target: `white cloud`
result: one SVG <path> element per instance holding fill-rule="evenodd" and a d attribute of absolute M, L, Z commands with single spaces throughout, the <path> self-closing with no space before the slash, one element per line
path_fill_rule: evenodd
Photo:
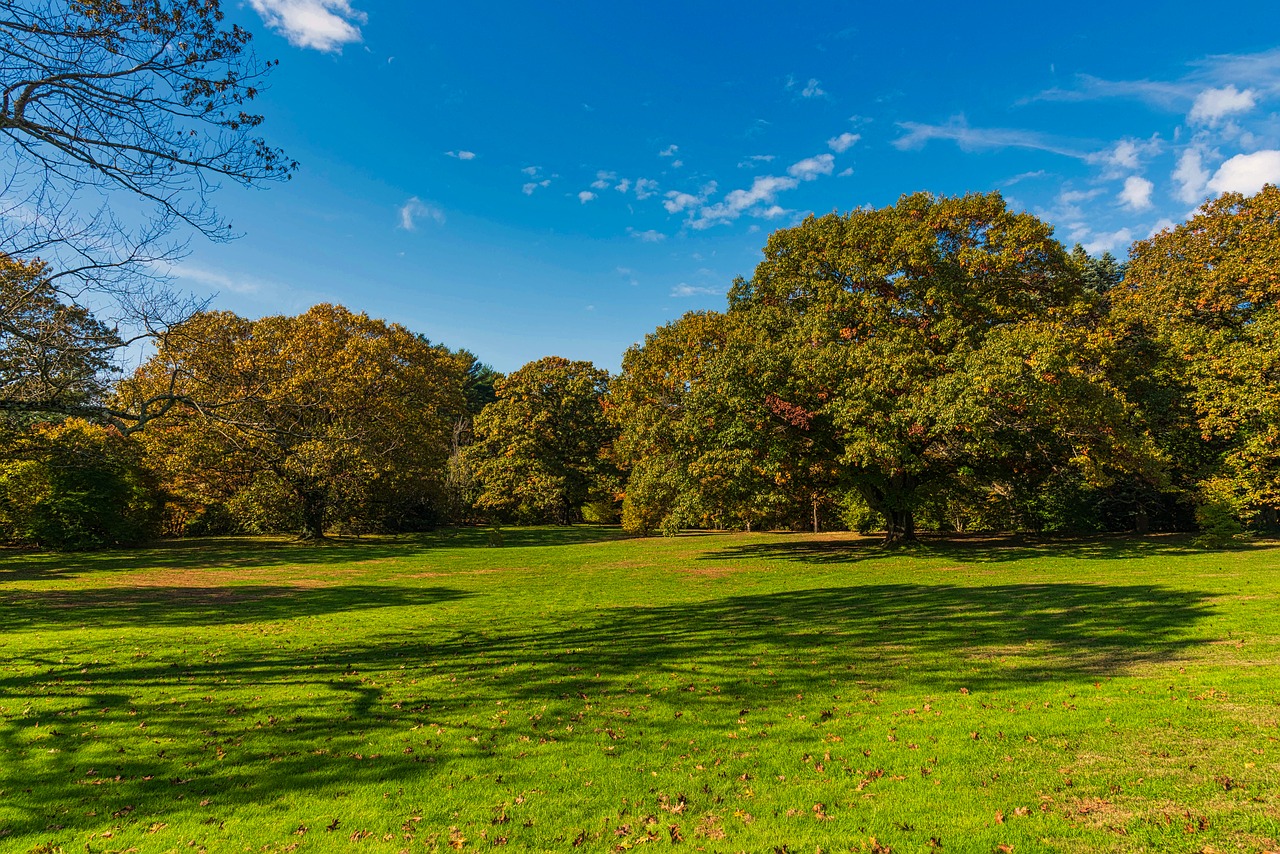
<path fill-rule="evenodd" d="M 577 197 L 581 204 L 585 204 L 597 198 L 596 194 L 588 190 L 578 192 Z"/>
<path fill-rule="evenodd" d="M 1220 166 L 1208 183 L 1208 189 L 1214 193 L 1237 192 L 1248 195 L 1258 192 L 1267 183 L 1280 184 L 1280 150 L 1271 149 L 1245 154 L 1239 154 L 1229 159 Z"/>
<path fill-rule="evenodd" d="M 669 191 L 665 196 L 664 207 L 669 213 L 674 214 L 686 210 L 692 210 L 705 204 L 708 198 L 716 192 L 718 184 L 712 181 L 700 188 L 698 195 L 677 191 Z"/>
<path fill-rule="evenodd" d="M 738 168 L 753 168 L 759 164 L 771 162 L 775 159 L 775 155 L 752 155 L 737 163 Z"/>
<path fill-rule="evenodd" d="M 521 172 L 531 177 L 537 177 L 541 170 L 540 166 L 532 165 L 521 168 Z"/>
<path fill-rule="evenodd" d="M 1149 238 L 1163 231 L 1171 230 L 1177 226 L 1171 219 L 1165 218 L 1160 218 L 1153 226 L 1148 235 Z"/>
<path fill-rule="evenodd" d="M 444 212 L 437 206 L 423 202 L 419 197 L 415 196 L 410 198 L 399 208 L 400 228 L 410 231 L 416 230 L 416 220 L 423 217 L 430 218 L 438 224 L 444 224 L 446 219 Z"/>
<path fill-rule="evenodd" d="M 827 94 L 820 86 L 820 81 L 816 79 L 811 78 L 801 92 L 801 96 L 807 99 L 823 97 Z"/>
<path fill-rule="evenodd" d="M 1252 89 L 1238 90 L 1233 84 L 1220 88 L 1211 88 L 1201 91 L 1196 97 L 1188 116 L 1189 122 L 1215 126 L 1226 116 L 1251 110 L 1256 104 L 1256 94 Z"/>
<path fill-rule="evenodd" d="M 1091 255 L 1099 255 L 1105 252 L 1113 252 L 1126 246 L 1132 242 L 1133 238 L 1131 230 L 1127 228 L 1122 228 L 1114 232 L 1093 235 L 1093 239 L 1083 244 L 1084 249 Z"/>
<path fill-rule="evenodd" d="M 790 166 L 787 171 L 789 175 L 804 181 L 810 181 L 824 175 L 832 174 L 834 166 L 834 155 L 826 153 L 801 160 Z"/>
<path fill-rule="evenodd" d="M 721 289 L 710 287 L 695 286 L 684 283 L 680 283 L 672 288 L 670 295 L 672 297 L 715 296 L 723 295 L 724 291 Z"/>
<path fill-rule="evenodd" d="M 628 226 L 627 233 L 632 237 L 645 243 L 657 243 L 666 240 L 666 235 L 655 230 L 638 231 Z"/>
<path fill-rule="evenodd" d="M 672 144 L 658 153 L 658 157 L 674 157 L 679 149 L 678 145 Z"/>
<path fill-rule="evenodd" d="M 551 181 L 550 179 L 544 179 L 540 181 L 528 182 L 522 185 L 522 192 L 526 195 L 531 195 L 539 188 L 544 188 L 550 185 Z"/>
<path fill-rule="evenodd" d="M 608 189 L 617 178 L 616 173 L 609 171 L 602 170 L 597 172 L 596 180 L 590 185 L 592 188 L 601 190 Z"/>
<path fill-rule="evenodd" d="M 204 288 L 214 288 L 220 291 L 227 291 L 238 294 L 254 294 L 263 290 L 262 281 L 239 274 L 231 274 L 184 261 L 176 265 L 163 265 L 164 273 L 180 279 L 197 283 Z"/>
<path fill-rule="evenodd" d="M 827 144 L 835 153 L 844 153 L 855 145 L 862 137 L 858 134 L 846 132 L 828 140 Z"/>
<path fill-rule="evenodd" d="M 696 229 L 705 229 L 721 223 L 733 221 L 744 213 L 763 205 L 767 206 L 775 204 L 777 193 L 796 188 L 800 182 L 795 177 L 759 176 L 754 179 L 751 188 L 735 190 L 727 194 L 722 202 L 701 208 L 690 224 Z"/>
<path fill-rule="evenodd" d="M 1111 81 L 1087 75 L 1077 75 L 1077 87 L 1069 89 L 1055 88 L 1044 91 L 1022 103 L 1034 101 L 1061 101 L 1074 102 L 1110 98 L 1132 98 L 1168 108 L 1189 98 L 1188 88 L 1185 84 L 1146 80 L 1132 81 Z"/>
<path fill-rule="evenodd" d="M 358 25 L 366 22 L 367 16 L 351 6 L 348 0 L 250 0 L 250 4 L 267 26 L 283 35 L 295 46 L 328 52 L 339 51 L 344 44 L 361 42 L 362 36 Z"/>
<path fill-rule="evenodd" d="M 446 155 L 453 158 L 465 161 L 469 161 L 475 159 L 476 155 L 475 153 L 467 150 L 459 150 L 457 151 L 449 151 L 445 152 Z"/>
<path fill-rule="evenodd" d="M 1280 47 L 1258 53 L 1214 55 L 1189 63 L 1189 71 L 1175 81 L 1130 80 L 1112 81 L 1085 75 L 1077 76 L 1075 87 L 1049 89 L 1028 100 L 1081 101 L 1109 98 L 1136 99 L 1170 111 L 1187 109 L 1189 103 L 1194 111 L 1195 103 L 1206 96 L 1207 87 L 1219 89 L 1218 93 L 1207 97 L 1203 108 L 1211 108 L 1215 101 L 1219 104 L 1241 103 L 1238 92 L 1234 97 L 1227 90 L 1234 90 L 1238 84 L 1246 86 L 1256 94 L 1280 93 Z M 1214 112 L 1210 109 L 1203 115 L 1208 116 Z"/>
<path fill-rule="evenodd" d="M 670 213 L 675 214 L 698 205 L 699 201 L 697 197 L 690 194 L 677 191 L 671 191 L 666 194 L 666 199 L 663 203 L 664 208 Z"/>
<path fill-rule="evenodd" d="M 1195 148 L 1187 148 L 1180 156 L 1177 167 L 1172 174 L 1173 179 L 1179 184 L 1178 196 L 1183 202 L 1192 203 L 1202 201 L 1205 195 L 1210 175 L 1203 165 L 1201 152 Z"/>
<path fill-rule="evenodd" d="M 647 199 L 656 194 L 659 185 L 657 181 L 649 179 L 641 178 L 634 181 L 634 189 L 637 199 L 642 200 Z"/>
<path fill-rule="evenodd" d="M 1158 154 L 1163 146 L 1157 135 L 1146 141 L 1129 138 L 1120 140 L 1112 146 L 1092 154 L 1086 158 L 1087 162 L 1104 166 L 1104 177 L 1117 177 L 1127 171 L 1133 171 L 1141 168 L 1143 159 Z"/>
<path fill-rule="evenodd" d="M 631 188 L 631 179 L 623 178 L 616 185 L 614 189 L 619 192 L 626 193 Z"/>
<path fill-rule="evenodd" d="M 1040 150 L 1078 159 L 1087 159 L 1088 155 L 1075 144 L 1029 130 L 1001 128 L 971 128 L 963 116 L 952 117 L 946 125 L 932 125 L 913 122 L 903 122 L 897 123 L 906 133 L 891 143 L 900 150 L 914 150 L 922 148 L 931 140 L 942 140 L 955 142 L 963 151 L 978 151 L 1013 147 Z"/>
<path fill-rule="evenodd" d="M 1122 204 L 1132 210 L 1139 211 L 1151 207 L 1151 196 L 1154 186 L 1150 180 L 1137 176 L 1131 176 L 1125 179 L 1123 188 L 1117 197 Z"/>
<path fill-rule="evenodd" d="M 836 177 L 849 177 L 853 175 L 854 171 L 852 167 L 848 167 L 840 172 Z"/>

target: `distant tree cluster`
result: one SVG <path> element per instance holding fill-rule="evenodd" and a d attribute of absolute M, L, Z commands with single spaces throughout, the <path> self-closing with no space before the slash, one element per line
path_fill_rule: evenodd
<path fill-rule="evenodd" d="M 998 193 L 948 198 L 910 194 L 891 207 L 818 217 L 772 235 L 753 277 L 734 282 L 725 312 L 691 312 L 628 350 L 616 378 L 589 363 L 548 356 L 503 377 L 467 351 L 450 350 L 402 327 L 326 304 L 299 315 L 248 320 L 225 312 L 198 312 L 160 335 L 151 359 L 125 379 L 112 374 L 115 332 L 50 288 L 45 264 L 4 256 L 0 268 L 6 317 L 0 360 L 4 456 L 0 471 L 0 539 L 66 548 L 135 543 L 156 535 L 291 531 L 312 539 L 333 531 L 405 531 L 449 523 L 620 522 L 631 531 L 824 527 L 885 531 L 888 542 L 910 541 L 919 529 L 1068 531 L 1201 529 L 1207 541 L 1225 541 L 1245 527 L 1274 528 L 1280 488 L 1280 190 L 1269 186 L 1255 196 L 1223 195 L 1181 225 L 1134 244 L 1126 264 L 1065 249 L 1037 217 L 1008 210 Z M 147 414 L 132 423 L 112 413 Z"/>

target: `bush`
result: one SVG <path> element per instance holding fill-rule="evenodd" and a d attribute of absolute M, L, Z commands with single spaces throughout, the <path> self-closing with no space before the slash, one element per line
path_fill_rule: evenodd
<path fill-rule="evenodd" d="M 1195 540 L 1197 545 L 1207 548 L 1224 548 L 1234 544 L 1243 531 L 1243 527 L 1236 517 L 1234 509 L 1228 502 L 1220 500 L 1210 500 L 1196 508 L 1195 519 L 1201 533 Z"/>
<path fill-rule="evenodd" d="M 164 506 L 152 475 L 143 463 L 140 446 L 114 429 L 71 418 L 63 423 L 38 425 L 10 440 L 9 461 L 0 465 L 0 537 L 12 543 L 74 550 L 138 544 L 156 535 Z"/>

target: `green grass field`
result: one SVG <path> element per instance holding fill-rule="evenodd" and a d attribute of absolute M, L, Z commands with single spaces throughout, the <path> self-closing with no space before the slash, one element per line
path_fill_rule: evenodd
<path fill-rule="evenodd" d="M 485 530 L 302 546 L 265 538 L 178 542 L 143 551 L 77 555 L 0 552 L 0 851 L 420 851 L 461 849 L 787 851 L 1269 851 L 1280 844 L 1280 545 L 1259 544 L 1229 552 L 1199 552 L 1178 538 L 1114 539 L 1041 543 L 992 538 L 928 543 L 912 553 L 886 553 L 855 535 L 693 535 L 671 539 L 621 539 L 615 530 L 578 528 L 507 531 L 503 548 L 488 548 Z"/>

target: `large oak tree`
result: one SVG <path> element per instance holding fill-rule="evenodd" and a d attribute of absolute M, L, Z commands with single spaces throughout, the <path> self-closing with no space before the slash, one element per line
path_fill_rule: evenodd
<path fill-rule="evenodd" d="M 125 406 L 168 394 L 179 403 L 142 436 L 164 472 L 169 489 L 195 503 L 225 501 L 248 488 L 288 497 L 303 538 L 321 537 L 330 521 L 399 525 L 428 518 L 440 501 L 454 417 L 466 410 L 462 394 L 465 360 L 403 328 L 323 303 L 298 316 L 274 316 L 252 321 L 224 312 L 199 313 L 164 337 L 157 354 L 120 388 Z"/>

